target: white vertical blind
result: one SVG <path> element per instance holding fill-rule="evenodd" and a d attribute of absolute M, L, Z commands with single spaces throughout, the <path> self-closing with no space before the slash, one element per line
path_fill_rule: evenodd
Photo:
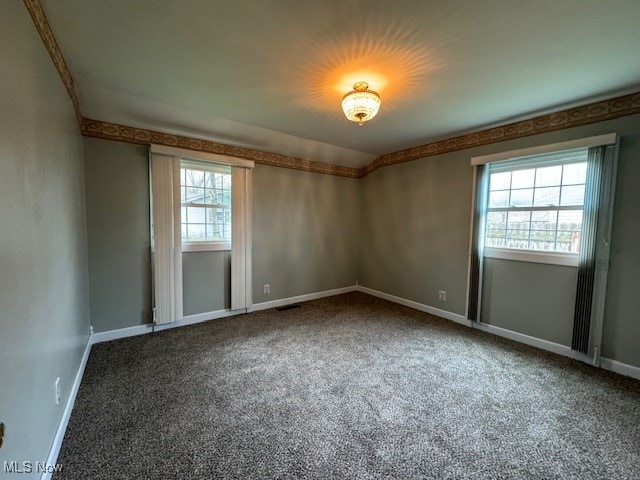
<path fill-rule="evenodd" d="M 231 264 L 231 309 L 235 310 L 249 308 L 252 303 L 252 292 L 251 261 L 252 257 L 251 210 L 252 172 L 250 168 L 232 167 L 232 241 Z"/>
<path fill-rule="evenodd" d="M 231 310 L 247 309 L 252 303 L 251 262 L 252 258 L 251 207 L 252 175 L 253 161 L 169 147 L 151 145 L 152 248 L 154 291 L 154 322 L 160 324 L 173 322 L 183 318 L 181 209 L 180 194 L 180 161 L 187 160 L 196 162 L 213 163 L 232 166 L 232 241 L 231 264 Z"/>
<path fill-rule="evenodd" d="M 181 212 L 180 173 L 180 159 L 173 157 L 173 207 L 174 229 L 174 248 L 173 252 L 175 279 L 174 289 L 175 301 L 175 321 L 182 319 L 183 315 L 183 289 L 182 250 Z"/>
<path fill-rule="evenodd" d="M 152 242 L 153 282 L 154 304 L 154 322 L 158 324 L 170 323 L 176 320 L 176 294 L 175 234 L 174 181 L 174 158 L 170 156 L 153 154 L 151 158 L 151 174 L 152 224 L 151 228 Z"/>

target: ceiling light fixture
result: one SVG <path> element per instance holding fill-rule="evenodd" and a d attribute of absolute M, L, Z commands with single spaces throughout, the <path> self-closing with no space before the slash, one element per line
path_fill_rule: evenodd
<path fill-rule="evenodd" d="M 377 113 L 381 104 L 380 95 L 376 92 L 368 89 L 368 82 L 356 82 L 352 91 L 347 93 L 343 98 L 342 103 L 342 108 L 346 117 L 351 121 L 356 122 L 361 126 L 366 121 L 371 120 Z"/>

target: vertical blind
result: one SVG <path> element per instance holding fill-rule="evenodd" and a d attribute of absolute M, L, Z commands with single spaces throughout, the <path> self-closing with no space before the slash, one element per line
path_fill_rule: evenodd
<path fill-rule="evenodd" d="M 485 185 L 486 165 L 474 166 L 474 183 L 472 205 L 471 238 L 469 256 L 469 260 L 467 316 L 468 320 L 479 321 L 481 283 L 482 273 L 482 251 L 484 234 L 483 221 L 483 211 L 486 200 Z"/>
<path fill-rule="evenodd" d="M 606 292 L 612 214 L 615 189 L 617 136 L 613 133 L 562 143 L 472 158 L 471 163 L 475 169 L 474 177 L 475 187 L 473 199 L 469 257 L 467 318 L 477 322 L 481 322 L 482 277 L 484 222 L 486 203 L 486 192 L 487 164 L 511 160 L 531 158 L 534 162 L 536 156 L 578 148 L 588 148 L 587 178 L 585 188 L 583 221 L 581 235 L 573 326 L 572 349 L 593 355 L 595 364 L 598 360 L 604 313 L 604 296 Z"/>
<path fill-rule="evenodd" d="M 254 162 L 220 155 L 197 152 L 171 147 L 152 145 L 150 155 L 151 217 L 154 323 L 163 324 L 174 322 L 183 318 L 182 289 L 182 247 L 180 185 L 180 163 L 183 158 L 193 162 L 215 163 L 232 166 L 232 231 L 231 266 L 231 310 L 247 309 L 252 304 L 251 275 L 251 181 Z"/>
<path fill-rule="evenodd" d="M 179 166 L 178 160 L 168 155 L 152 154 L 150 162 L 151 182 L 151 240 L 152 250 L 154 321 L 157 325 L 170 323 L 182 317 L 182 298 L 181 277 L 182 265 L 180 251 L 181 241 L 180 236 L 176 236 L 176 227 L 175 222 L 177 205 L 175 200 L 180 198 L 174 194 L 177 173 Z"/>
<path fill-rule="evenodd" d="M 572 341 L 572 349 L 584 353 L 588 352 L 595 272 L 598 214 L 601 205 L 602 175 L 604 155 L 605 148 L 601 146 L 589 148 L 587 163 L 587 177 L 585 187 L 584 205 L 577 278 L 577 284 Z"/>

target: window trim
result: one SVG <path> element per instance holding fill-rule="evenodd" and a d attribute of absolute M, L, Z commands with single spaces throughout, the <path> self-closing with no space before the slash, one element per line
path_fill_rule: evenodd
<path fill-rule="evenodd" d="M 526 157 L 557 153 L 568 150 L 572 150 L 614 144 L 617 142 L 617 133 L 611 133 L 551 144 L 513 150 L 493 154 L 471 157 L 471 165 L 475 166 L 510 160 L 514 160 Z"/>
<path fill-rule="evenodd" d="M 216 241 L 218 242 L 182 242 L 182 253 L 189 252 L 216 251 L 231 251 L 231 242 Z"/>
<path fill-rule="evenodd" d="M 186 241 L 181 238 L 181 252 L 225 251 L 231 251 L 232 242 L 223 240 L 211 241 Z M 179 158 L 179 169 L 188 169 L 209 172 L 227 174 L 232 177 L 232 166 L 219 163 L 196 161 L 189 159 Z M 211 208 L 222 208 L 232 210 L 232 207 L 218 204 L 198 204 L 191 202 L 179 202 L 179 207 L 192 206 L 197 206 Z M 183 188 L 179 177 L 178 181 L 179 189 Z M 180 230 L 182 227 L 182 219 L 179 217 L 180 226 Z"/>
<path fill-rule="evenodd" d="M 534 211 L 566 211 L 584 210 L 584 204 L 578 205 L 561 205 L 506 207 L 489 207 L 489 181 L 492 173 L 509 172 L 534 168 L 543 168 L 549 166 L 582 163 L 582 159 L 571 158 L 578 153 L 589 149 L 579 148 L 574 148 L 570 150 L 556 151 L 523 157 L 517 157 L 498 161 L 488 166 L 487 173 L 485 179 L 482 214 L 482 229 L 483 257 L 527 262 L 578 267 L 579 252 L 571 252 L 551 251 L 489 246 L 485 245 L 486 235 L 486 217 L 491 212 Z M 563 160 L 564 155 L 567 159 Z"/>
<path fill-rule="evenodd" d="M 484 257 L 489 258 L 536 263 L 557 265 L 573 267 L 577 267 L 579 260 L 579 253 L 541 251 L 511 248 L 489 247 L 484 246 Z"/>

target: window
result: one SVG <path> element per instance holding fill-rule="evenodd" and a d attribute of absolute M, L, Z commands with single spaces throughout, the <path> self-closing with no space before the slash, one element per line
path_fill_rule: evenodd
<path fill-rule="evenodd" d="M 231 248 L 231 168 L 226 166 L 200 164 L 193 162 L 182 161 L 180 168 L 181 224 L 182 243 L 184 251 L 195 250 L 222 250 Z"/>
<path fill-rule="evenodd" d="M 550 155 L 526 161 L 502 162 L 490 165 L 488 171 L 488 188 L 485 223 L 485 246 L 490 257 L 493 249 L 520 250 L 558 254 L 578 254 L 580 249 L 585 188 L 587 173 L 587 149 Z"/>

